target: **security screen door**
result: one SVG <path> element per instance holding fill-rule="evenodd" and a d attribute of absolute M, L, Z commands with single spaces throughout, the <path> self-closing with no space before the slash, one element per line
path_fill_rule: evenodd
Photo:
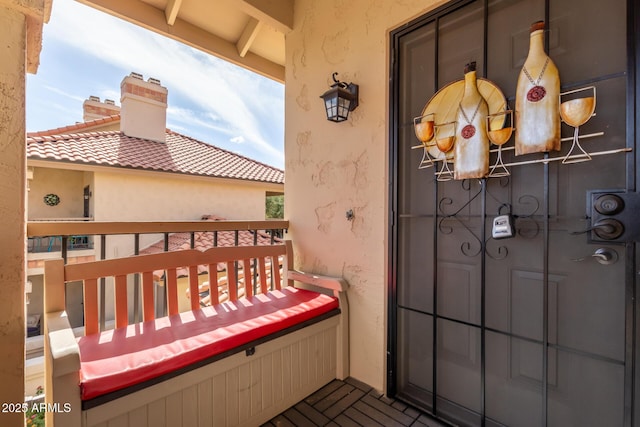
<path fill-rule="evenodd" d="M 636 196 L 635 145 L 636 84 L 634 32 L 634 2 L 625 0 L 480 0 L 453 2 L 392 32 L 391 143 L 391 221 L 388 385 L 391 394 L 461 426 L 639 426 L 634 414 L 635 396 L 635 247 L 640 219 L 640 204 Z M 558 161 L 512 166 L 508 177 L 475 180 L 436 182 L 433 168 L 418 169 L 423 152 L 410 149 L 419 143 L 413 132 L 412 118 L 419 115 L 430 97 L 447 83 L 463 78 L 464 64 L 476 60 L 479 77 L 486 77 L 501 88 L 513 109 L 517 78 L 529 48 L 529 26 L 538 19 L 548 22 L 547 50 L 560 71 L 562 91 L 593 85 L 597 88 L 596 115 L 580 128 L 580 135 L 604 133 L 581 141 L 589 153 L 629 148 L 634 152 L 594 156 L 592 161 L 566 165 Z M 497 241 L 490 236 L 494 217 L 510 212 L 515 216 L 515 237 Z M 505 163 L 544 158 L 544 154 L 517 156 L 505 150 Z M 611 217 L 624 226 L 623 235 L 611 238 L 611 233 Z M 568 152 L 571 142 L 563 142 L 561 152 L 547 154 L 552 158 Z M 574 129 L 562 124 L 562 138 L 572 136 Z M 622 206 L 622 211 L 611 210 L 612 204 Z M 601 228 L 589 230 L 596 222 Z"/>

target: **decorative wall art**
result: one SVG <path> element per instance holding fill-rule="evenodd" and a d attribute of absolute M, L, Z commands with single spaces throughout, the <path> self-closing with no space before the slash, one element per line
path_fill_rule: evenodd
<path fill-rule="evenodd" d="M 468 73 L 469 85 L 464 79 L 450 83 L 439 90 L 426 104 L 421 115 L 414 119 L 414 128 L 417 138 L 423 144 L 412 148 L 424 148 L 423 157 L 418 168 L 426 168 L 434 166 L 436 162 L 442 162 L 436 175 L 438 180 L 443 181 L 454 179 L 454 174 L 448 163 L 453 163 L 453 168 L 462 167 L 456 179 L 471 178 L 474 173 L 471 169 L 477 169 L 474 177 L 486 176 L 489 154 L 486 131 L 487 125 L 487 115 L 504 112 L 507 106 L 504 94 L 493 82 L 482 78 L 476 78 L 475 64 L 469 66 L 474 68 L 473 73 Z M 469 151 L 478 147 L 468 143 L 468 139 L 476 140 L 479 135 L 483 135 L 480 142 L 486 155 L 482 152 L 478 159 L 471 159 Z M 454 147 L 459 139 L 464 139 L 462 135 L 463 129 L 466 137 L 464 148 L 460 147 L 462 165 L 456 166 Z M 474 92 L 478 92 L 480 97 L 475 95 L 464 101 L 464 115 L 459 111 L 462 104 L 466 88 L 473 83 L 476 88 Z M 495 117 L 490 122 L 490 128 L 495 129 L 503 128 L 504 117 Z M 464 121 L 465 114 L 468 122 L 460 126 Z"/>
<path fill-rule="evenodd" d="M 60 197 L 57 195 L 52 193 L 44 196 L 43 199 L 44 203 L 49 206 L 57 206 L 60 202 Z"/>
<path fill-rule="evenodd" d="M 568 91 L 560 94 L 560 116 L 567 125 L 574 127 L 574 134 L 572 140 L 572 145 L 567 155 L 563 160 L 563 163 L 576 163 L 591 160 L 591 156 L 581 147 L 579 140 L 579 127 L 587 122 L 595 114 L 596 98 L 596 89 L 594 85 L 589 87 Z M 573 155 L 574 151 L 579 151 L 578 155 Z"/>
<path fill-rule="evenodd" d="M 489 172 L 489 142 L 487 134 L 486 119 L 489 111 L 487 102 L 478 90 L 476 74 L 476 62 L 465 65 L 464 71 L 465 75 L 463 95 L 458 105 L 457 121 L 459 125 L 456 134 L 456 141 L 454 147 L 454 179 L 482 178 Z"/>
<path fill-rule="evenodd" d="M 580 144 L 580 139 L 604 136 L 604 131 L 579 136 L 579 127 L 586 123 L 595 113 L 596 103 L 596 87 L 592 86 L 560 92 L 560 81 L 558 69 L 544 50 L 544 21 L 538 21 L 531 25 L 529 51 L 518 78 L 514 110 L 509 109 L 504 94 L 496 84 L 486 79 L 477 77 L 475 61 L 465 65 L 464 79 L 450 83 L 439 90 L 428 100 L 420 115 L 414 119 L 414 131 L 421 144 L 410 148 L 424 150 L 418 169 L 436 167 L 435 177 L 439 181 L 502 177 L 510 174 L 509 167 L 535 163 L 547 163 L 560 160 L 564 164 L 588 161 L 594 156 L 630 152 L 631 148 L 587 152 Z M 516 156 L 544 153 L 542 158 L 504 163 L 502 155 L 506 151 L 515 151 Z M 561 150 L 561 143 L 572 141 L 571 147 L 564 156 L 551 157 L 550 152 Z M 573 137 L 561 138 L 561 121 L 574 128 Z M 514 145 L 508 144 L 515 132 Z M 490 156 L 495 153 L 494 161 L 490 162 Z"/>
<path fill-rule="evenodd" d="M 559 107 L 560 79 L 557 67 L 545 52 L 544 47 L 544 21 L 538 21 L 531 26 L 529 52 L 518 78 L 516 90 L 515 106 L 516 116 L 515 145 L 515 154 L 519 155 L 560 150 L 560 126 Z"/>

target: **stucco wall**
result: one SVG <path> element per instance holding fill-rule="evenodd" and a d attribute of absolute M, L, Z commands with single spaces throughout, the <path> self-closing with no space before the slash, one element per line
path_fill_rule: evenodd
<path fill-rule="evenodd" d="M 0 6 L 0 68 L 0 193 L 2 197 L 0 201 L 0 232 L 3 242 L 0 251 L 0 354 L 0 403 L 23 402 L 24 390 L 24 365 L 25 307 L 24 303 L 25 263 L 25 197 L 26 187 L 24 154 L 25 150 L 25 65 L 26 31 L 25 16 L 11 7 L 11 1 L 7 9 L 4 1 Z M 23 413 L 18 412 L 7 413 L 3 410 L 0 414 L 0 426 L 11 426 L 24 425 Z"/>
<path fill-rule="evenodd" d="M 198 220 L 202 214 L 213 214 L 231 219 L 263 220 L 265 216 L 265 195 L 267 188 L 252 184 L 247 184 L 240 181 L 236 184 L 214 182 L 196 179 L 183 179 L 173 174 L 133 175 L 121 173 L 95 172 L 94 179 L 93 197 L 95 205 L 95 217 L 96 221 L 107 220 L 113 221 L 122 220 L 132 221 L 141 220 Z"/>
<path fill-rule="evenodd" d="M 213 214 L 227 219 L 242 220 L 265 220 L 265 192 L 272 188 L 244 182 L 233 183 L 209 182 L 198 179 L 182 178 L 174 174 L 136 174 L 101 172 L 95 172 L 94 177 L 94 185 L 92 189 L 93 214 L 96 221 L 142 221 L 165 220 L 199 220 L 203 214 Z M 107 258 L 127 256 L 133 253 L 133 238 L 129 236 L 110 236 L 107 242 Z M 163 235 L 142 235 L 140 239 L 141 248 L 161 239 Z M 100 248 L 97 241 L 95 248 Z"/>
<path fill-rule="evenodd" d="M 319 273 L 342 275 L 349 281 L 351 370 L 352 376 L 380 390 L 385 387 L 386 345 L 387 240 L 388 178 L 388 107 L 389 31 L 442 3 L 428 0 L 330 0 L 324 1 L 296 0 L 294 30 L 286 37 L 285 134 L 286 181 L 285 190 L 287 197 L 285 217 L 290 220 L 290 235 L 296 247 L 296 266 Z M 333 123 L 326 120 L 322 102 L 318 97 L 329 88 L 332 72 L 338 72 L 340 80 L 360 84 L 360 105 L 345 123 Z M 345 213 L 352 208 L 356 218 L 348 222 Z"/>
<path fill-rule="evenodd" d="M 30 181 L 28 195 L 28 219 L 60 218 L 81 218 L 83 215 L 84 198 L 83 200 L 83 190 L 85 183 L 85 173 L 81 171 L 74 171 L 35 167 L 33 170 L 33 179 Z M 46 205 L 43 199 L 46 194 L 57 194 L 60 198 L 60 203 L 55 206 Z"/>

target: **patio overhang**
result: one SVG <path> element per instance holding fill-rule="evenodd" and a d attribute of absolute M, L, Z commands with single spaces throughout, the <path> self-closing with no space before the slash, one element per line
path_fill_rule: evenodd
<path fill-rule="evenodd" d="M 194 0 L 187 2 L 180 0 L 77 0 L 87 5 L 198 49 L 279 82 L 284 82 L 285 72 L 285 34 L 292 30 L 293 22 L 294 0 L 283 0 L 276 2 L 265 0 L 220 1 Z"/>

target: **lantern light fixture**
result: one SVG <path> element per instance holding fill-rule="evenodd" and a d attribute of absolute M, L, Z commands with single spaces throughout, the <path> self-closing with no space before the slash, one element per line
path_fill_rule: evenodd
<path fill-rule="evenodd" d="M 338 73 L 334 72 L 332 76 L 334 83 L 331 88 L 320 96 L 324 100 L 327 118 L 327 120 L 335 122 L 341 122 L 347 120 L 350 111 L 353 111 L 358 105 L 358 85 L 353 83 L 346 83 L 339 81 L 336 77 Z"/>

